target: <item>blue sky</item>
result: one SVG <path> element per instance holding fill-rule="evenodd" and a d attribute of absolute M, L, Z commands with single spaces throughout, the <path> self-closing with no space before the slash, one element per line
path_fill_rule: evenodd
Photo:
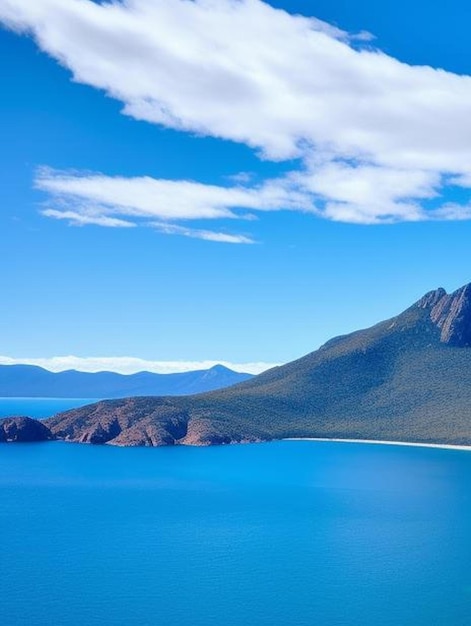
<path fill-rule="evenodd" d="M 312 350 L 331 337 L 364 327 L 399 312 L 433 287 L 443 286 L 450 291 L 470 281 L 471 95 L 469 25 L 471 9 L 466 2 L 438 3 L 370 0 L 302 2 L 138 0 L 103 6 L 82 0 L 0 0 L 0 56 L 2 82 L 0 171 L 2 196 L 0 234 L 2 247 L 0 352 L 3 362 L 37 362 L 54 368 L 179 370 L 221 360 L 256 372 L 266 364 L 287 362 Z"/>

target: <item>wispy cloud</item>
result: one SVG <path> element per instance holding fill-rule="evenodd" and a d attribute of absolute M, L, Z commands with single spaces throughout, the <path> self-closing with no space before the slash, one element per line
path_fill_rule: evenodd
<path fill-rule="evenodd" d="M 47 192 L 70 203 L 64 208 L 53 206 L 48 209 L 87 216 L 87 201 L 94 207 L 96 219 L 128 220 L 149 217 L 171 222 L 186 219 L 235 218 L 240 209 L 265 210 L 293 209 L 311 212 L 328 219 L 359 223 L 382 223 L 436 219 L 468 219 L 469 206 L 439 207 L 452 176 L 460 187 L 471 188 L 471 78 L 428 67 L 408 65 L 372 48 L 368 33 L 349 34 L 316 19 L 293 15 L 256 0 L 133 0 L 99 3 L 83 0 L 0 0 L 0 18 L 8 27 L 32 34 L 42 49 L 72 71 L 74 80 L 99 88 L 122 103 L 125 115 L 179 130 L 244 143 L 271 161 L 298 158 L 301 166 L 289 176 L 257 186 L 216 187 L 188 181 L 169 181 L 142 178 L 128 180 L 103 176 L 41 175 L 38 184 Z"/>
<path fill-rule="evenodd" d="M 247 210 L 260 211 L 293 210 L 314 211 L 311 198 L 295 183 L 288 180 L 275 180 L 252 186 L 238 184 L 228 187 L 202 184 L 192 181 L 165 180 L 148 177 L 123 178 L 96 174 L 58 171 L 48 168 L 39 168 L 35 183 L 37 188 L 49 194 L 47 208 L 42 211 L 45 216 L 65 220 L 74 225 L 95 224 L 112 227 L 127 227 L 139 224 L 149 226 L 165 233 L 228 243 L 254 243 L 253 239 L 245 235 L 186 227 L 175 225 L 175 221 L 226 219 L 233 220 L 237 219 L 244 220 L 253 219 Z"/>
<path fill-rule="evenodd" d="M 243 244 L 251 244 L 255 243 L 253 239 L 242 235 L 235 235 L 207 230 L 189 228 L 167 223 L 159 223 L 157 222 L 152 225 L 158 230 L 166 234 L 171 234 L 211 241 L 224 243 Z"/>
<path fill-rule="evenodd" d="M 100 210 L 96 211 L 84 208 L 81 208 L 83 212 L 77 211 L 65 210 L 47 209 L 42 212 L 45 216 L 61 220 L 66 220 L 71 224 L 79 226 L 86 225 L 94 225 L 117 228 L 118 227 L 135 227 L 134 223 L 121 219 L 109 217 L 105 215 L 100 215 Z"/>
<path fill-rule="evenodd" d="M 215 361 L 211 360 L 199 361 L 154 361 L 131 357 L 93 357 L 59 356 L 48 358 L 13 358 L 5 356 L 0 356 L 0 365 L 17 365 L 22 364 L 35 365 L 54 372 L 72 370 L 87 372 L 111 371 L 125 374 L 129 374 L 146 371 L 164 374 L 208 369 L 219 363 L 235 371 L 258 374 L 279 364 L 261 362 L 235 363 L 227 361 Z"/>

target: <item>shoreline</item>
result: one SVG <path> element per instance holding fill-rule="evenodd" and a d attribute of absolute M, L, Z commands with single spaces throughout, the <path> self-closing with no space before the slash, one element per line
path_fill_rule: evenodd
<path fill-rule="evenodd" d="M 471 451 L 471 445 L 440 444 L 405 442 L 394 441 L 374 440 L 352 439 L 330 438 L 297 437 L 296 437 L 284 438 L 283 441 L 303 441 L 328 442 L 362 444 L 382 445 L 429 448 L 453 450 L 466 451 Z"/>

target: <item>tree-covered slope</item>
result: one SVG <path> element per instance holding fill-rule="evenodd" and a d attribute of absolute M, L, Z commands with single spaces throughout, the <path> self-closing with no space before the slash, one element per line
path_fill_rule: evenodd
<path fill-rule="evenodd" d="M 430 293 L 400 315 L 371 328 L 332 340 L 316 351 L 296 361 L 269 371 L 248 381 L 227 389 L 189 397 L 137 398 L 104 402 L 60 414 L 46 421 L 54 436 L 61 439 L 119 445 L 209 444 L 261 440 L 286 437 L 330 437 L 463 444 L 471 443 L 471 287 L 467 285 L 450 296 L 441 289 Z"/>

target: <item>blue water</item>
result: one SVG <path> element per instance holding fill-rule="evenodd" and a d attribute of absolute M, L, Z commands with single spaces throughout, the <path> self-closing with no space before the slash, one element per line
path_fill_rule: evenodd
<path fill-rule="evenodd" d="M 8 398 L 0 397 L 0 418 L 13 415 L 20 415 L 38 418 L 45 418 L 66 410 L 75 408 L 96 402 L 96 399 L 47 398 Z"/>
<path fill-rule="evenodd" d="M 1 626 L 419 626 L 469 626 L 471 619 L 471 452 L 320 442 L 280 442 L 265 444 L 201 448 L 124 449 L 61 443 L 0 445 L 0 578 L 3 598 L 0 611 Z"/>

